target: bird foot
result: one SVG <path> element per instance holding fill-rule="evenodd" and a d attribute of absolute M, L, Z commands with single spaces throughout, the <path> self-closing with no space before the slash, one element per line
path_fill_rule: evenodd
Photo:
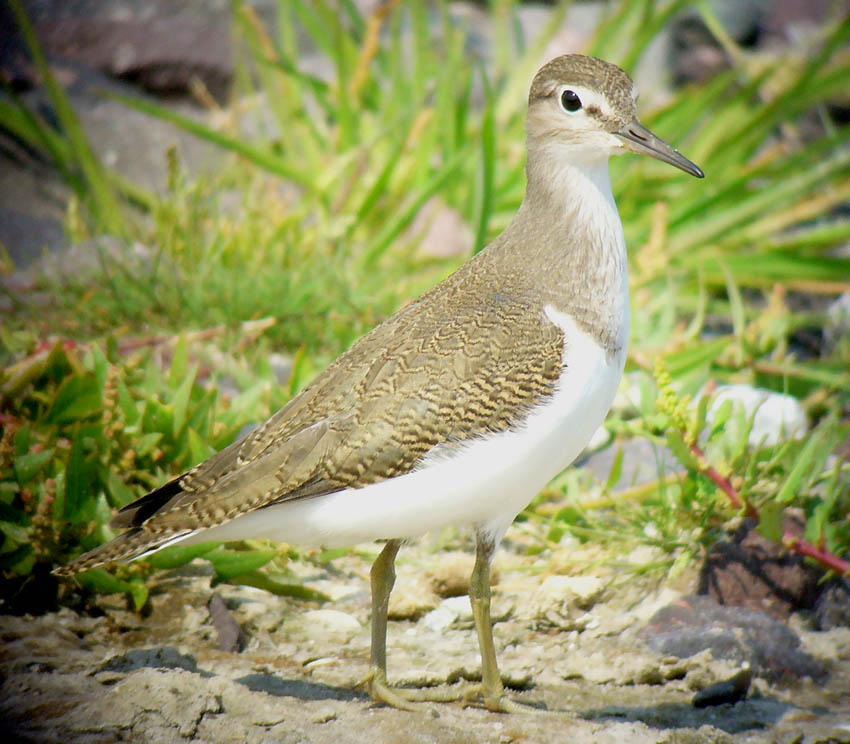
<path fill-rule="evenodd" d="M 483 684 L 475 684 L 465 689 L 462 696 L 465 705 L 471 705 L 474 697 L 481 695 L 483 706 L 489 710 L 494 712 L 511 713 L 518 713 L 529 712 L 533 710 L 531 706 L 515 701 L 504 692 L 504 690 L 492 691 L 487 690 Z"/>
<path fill-rule="evenodd" d="M 370 670 L 369 674 L 356 687 L 364 688 L 375 702 L 382 703 L 400 709 L 414 712 L 422 710 L 422 706 L 413 701 L 403 691 L 390 687 L 384 674 L 376 670 Z"/>
<path fill-rule="evenodd" d="M 374 701 L 404 710 L 419 712 L 424 711 L 426 702 L 438 702 L 445 703 L 462 701 L 465 706 L 474 704 L 473 699 L 480 695 L 485 708 L 494 712 L 513 713 L 529 712 L 533 708 L 513 700 L 501 690 L 495 693 L 486 691 L 482 684 L 475 684 L 471 686 L 446 688 L 398 688 L 389 685 L 383 672 L 374 669 L 358 684 L 358 688 L 365 688 Z"/>
<path fill-rule="evenodd" d="M 426 708 L 421 703 L 430 702 L 451 702 L 463 698 L 463 693 L 456 690 L 450 690 L 438 688 L 403 688 L 393 687 L 388 684 L 385 673 L 377 669 L 372 669 L 369 673 L 356 687 L 365 688 L 374 701 L 404 710 L 413 711 L 422 711 Z"/>

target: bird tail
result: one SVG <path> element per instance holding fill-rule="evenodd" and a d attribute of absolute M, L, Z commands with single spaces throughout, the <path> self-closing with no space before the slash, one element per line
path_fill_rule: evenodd
<path fill-rule="evenodd" d="M 51 572 L 58 577 L 66 577 L 111 563 L 118 562 L 124 563 L 154 552 L 186 536 L 191 532 L 155 534 L 147 530 L 137 528 L 129 530 L 110 541 L 80 556 L 68 564 L 56 568 Z"/>

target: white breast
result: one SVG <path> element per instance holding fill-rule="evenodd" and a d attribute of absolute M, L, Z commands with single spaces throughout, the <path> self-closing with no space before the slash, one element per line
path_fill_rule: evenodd
<path fill-rule="evenodd" d="M 609 355 L 587 334 L 580 330 L 571 318 L 547 306 L 545 315 L 565 333 L 564 368 L 554 394 L 531 412 L 522 426 L 515 430 L 480 437 L 461 447 L 434 453 L 414 472 L 366 487 L 298 501 L 286 502 L 239 517 L 224 525 L 189 536 L 186 542 L 263 537 L 282 542 L 336 547 L 377 539 L 414 537 L 447 525 L 480 525 L 498 541 L 510 523 L 542 487 L 576 458 L 603 420 L 611 404 L 623 370 L 626 346 L 615 356 Z"/>

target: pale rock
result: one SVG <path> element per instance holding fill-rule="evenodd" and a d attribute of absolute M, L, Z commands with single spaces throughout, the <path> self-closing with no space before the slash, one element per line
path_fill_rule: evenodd
<path fill-rule="evenodd" d="M 388 617 L 392 620 L 417 620 L 435 608 L 438 603 L 438 599 L 428 586 L 418 579 L 397 582 L 389 600 Z"/>
<path fill-rule="evenodd" d="M 358 633 L 362 628 L 360 622 L 350 614 L 341 611 L 330 609 L 310 610 L 303 613 L 301 619 L 305 627 L 318 626 L 329 634 L 346 637 L 350 637 Z"/>
<path fill-rule="evenodd" d="M 425 615 L 422 622 L 427 629 L 437 632 L 443 632 L 456 622 L 472 622 L 473 616 L 470 600 L 468 596 L 449 597 L 442 601 L 436 608 Z"/>
<path fill-rule="evenodd" d="M 621 686 L 634 685 L 662 685 L 665 680 L 664 670 L 659 660 L 647 659 L 646 654 L 637 652 L 632 653 L 619 649 L 614 649 L 606 655 L 601 652 L 593 653 L 579 661 L 567 664 L 561 672 L 561 676 L 566 679 L 582 678 L 594 684 L 613 684 Z"/>
<path fill-rule="evenodd" d="M 589 608 L 599 600 L 605 588 L 605 581 L 594 576 L 572 575 L 553 575 L 545 578 L 537 591 L 556 601 L 568 601 L 582 608 Z"/>
<path fill-rule="evenodd" d="M 625 557 L 625 561 L 633 565 L 639 566 L 651 563 L 656 561 L 663 557 L 663 551 L 659 548 L 653 545 L 644 544 L 634 547 Z"/>
<path fill-rule="evenodd" d="M 707 422 L 710 427 L 720 406 L 727 400 L 732 401 L 733 408 L 741 405 L 748 418 L 755 414 L 748 440 L 750 446 L 765 445 L 774 445 L 785 439 L 804 437 L 808 429 L 808 422 L 804 409 L 798 400 L 794 397 L 742 384 L 720 386 L 715 393 L 707 414 Z"/>
<path fill-rule="evenodd" d="M 658 610 L 671 604 L 682 596 L 682 593 L 674 590 L 668 587 L 665 587 L 657 593 L 648 595 L 643 601 L 630 611 L 633 619 L 633 624 L 642 624 L 647 622 Z"/>
<path fill-rule="evenodd" d="M 457 615 L 457 619 L 461 621 L 471 621 L 473 618 L 472 606 L 468 596 L 457 596 L 448 598 L 442 601 L 440 605 L 448 608 Z"/>
<path fill-rule="evenodd" d="M 594 617 L 586 611 L 600 599 L 604 591 L 605 584 L 601 579 L 591 576 L 575 576 L 553 575 L 546 578 L 535 591 L 522 614 L 528 616 L 535 628 L 551 627 L 566 631 L 582 631 L 589 627 L 594 627 L 597 623 Z"/>
<path fill-rule="evenodd" d="M 439 555 L 432 566 L 426 571 L 425 578 L 433 592 L 438 596 L 444 598 L 464 595 L 468 595 L 470 578 L 474 564 L 474 556 L 468 553 L 458 551 L 456 552 L 449 552 Z M 491 584 L 495 583 L 494 574 L 491 570 Z"/>
<path fill-rule="evenodd" d="M 458 620 L 459 615 L 455 609 L 442 604 L 426 614 L 422 620 L 422 624 L 429 630 L 439 633 L 443 632 L 449 628 L 452 624 Z"/>

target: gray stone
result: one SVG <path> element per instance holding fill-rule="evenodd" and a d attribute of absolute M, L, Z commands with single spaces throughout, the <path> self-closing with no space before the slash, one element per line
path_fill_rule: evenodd
<path fill-rule="evenodd" d="M 735 607 L 726 607 L 705 596 L 690 595 L 657 612 L 640 634 L 651 648 L 663 654 L 686 658 L 710 648 L 714 658 L 727 660 L 738 665 L 748 664 L 755 674 L 771 680 L 792 679 L 808 676 L 816 680 L 824 680 L 827 670 L 811 656 L 800 649 L 800 639 L 793 630 L 762 612 Z"/>
<path fill-rule="evenodd" d="M 745 699 L 753 678 L 752 670 L 747 666 L 731 678 L 718 682 L 699 691 L 694 697 L 692 702 L 695 707 L 699 708 L 727 704 L 733 704 Z"/>
<path fill-rule="evenodd" d="M 816 629 L 824 631 L 836 628 L 843 628 L 850 627 L 850 583 L 846 580 L 835 580 L 826 586 L 818 598 L 815 604 L 812 621 Z"/>
<path fill-rule="evenodd" d="M 224 651 L 232 653 L 238 653 L 244 650 L 247 644 L 247 637 L 228 609 L 223 599 L 217 593 L 213 593 L 208 604 L 210 618 L 217 631 L 219 648 Z"/>

